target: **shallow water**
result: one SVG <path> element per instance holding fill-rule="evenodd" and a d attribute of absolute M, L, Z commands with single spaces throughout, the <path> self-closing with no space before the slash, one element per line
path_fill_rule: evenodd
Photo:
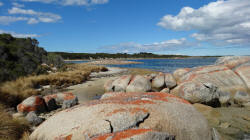
<path fill-rule="evenodd" d="M 214 63 L 217 59 L 217 57 L 211 57 L 207 58 L 195 58 L 177 59 L 146 59 L 134 60 L 130 60 L 128 61 L 144 62 L 140 64 L 135 64 L 117 65 L 106 65 L 112 67 L 133 68 L 151 69 L 155 71 L 166 72 L 172 72 L 177 69 L 180 68 L 190 68 L 199 66 L 208 65 L 214 64 Z M 84 63 L 88 61 L 86 61 L 71 61 L 71 63 Z"/>

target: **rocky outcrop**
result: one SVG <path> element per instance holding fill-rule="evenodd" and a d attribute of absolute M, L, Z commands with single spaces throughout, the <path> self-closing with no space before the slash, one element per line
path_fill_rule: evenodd
<path fill-rule="evenodd" d="M 172 74 L 168 73 L 166 74 L 161 73 L 157 74 L 153 74 L 144 76 L 138 75 L 133 76 L 127 75 L 120 77 L 114 80 L 107 81 L 104 85 L 104 90 L 107 92 L 148 92 L 153 91 L 158 92 L 164 89 L 165 88 L 172 88 L 176 86 L 176 82 L 175 79 Z"/>
<path fill-rule="evenodd" d="M 68 139 L 111 139 L 132 138 L 141 140 L 154 139 L 172 139 L 183 140 L 181 139 L 190 140 L 212 140 L 211 130 L 203 116 L 187 101 L 170 94 L 154 92 L 155 93 L 108 93 L 110 96 L 105 96 L 100 100 L 91 101 L 60 112 L 51 117 L 43 123 L 31 134 L 30 138 L 33 140 Z"/>
<path fill-rule="evenodd" d="M 217 65 L 224 65 L 231 69 L 235 68 L 235 67 L 248 62 L 250 61 L 250 57 L 248 56 L 224 56 L 226 57 L 222 57 L 218 58 L 216 62 L 214 63 Z"/>

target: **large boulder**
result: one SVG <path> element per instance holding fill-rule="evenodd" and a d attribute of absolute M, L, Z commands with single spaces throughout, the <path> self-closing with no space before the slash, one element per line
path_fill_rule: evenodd
<path fill-rule="evenodd" d="M 165 76 L 165 83 L 166 87 L 171 89 L 172 88 L 176 86 L 177 84 L 175 79 L 173 75 L 169 73 L 166 73 Z"/>
<path fill-rule="evenodd" d="M 248 89 L 246 85 L 242 79 L 233 71 L 227 67 L 222 65 L 209 65 L 211 66 L 206 66 L 198 67 L 194 68 L 187 73 L 183 75 L 180 79 L 179 83 L 180 83 L 172 92 L 172 93 L 177 94 L 182 94 L 184 88 L 185 92 L 185 93 L 192 94 L 191 91 L 192 93 L 195 89 L 195 94 L 199 94 L 203 91 L 200 90 L 205 88 L 198 88 L 197 89 L 189 87 L 191 85 L 197 85 L 197 84 L 201 86 L 205 83 L 210 83 L 219 88 L 222 92 L 226 92 L 230 94 L 230 95 L 234 94 L 237 90 L 243 91 L 247 91 Z M 189 90 L 185 90 L 185 89 L 187 89 Z"/>
<path fill-rule="evenodd" d="M 146 78 L 140 75 L 137 75 L 132 77 L 130 82 L 126 89 L 126 92 L 147 92 L 151 90 L 151 84 L 149 80 L 149 79 Z"/>
<path fill-rule="evenodd" d="M 125 75 L 118 78 L 119 79 L 114 80 L 112 84 L 112 88 L 113 88 L 115 92 L 125 92 L 128 85 L 130 81 L 132 76 L 130 75 Z"/>
<path fill-rule="evenodd" d="M 40 96 L 33 96 L 29 97 L 20 103 L 17 107 L 17 111 L 20 113 L 22 113 L 26 114 L 30 112 L 34 112 L 33 111 L 38 114 L 47 111 L 46 106 L 44 99 Z"/>
<path fill-rule="evenodd" d="M 162 73 L 161 73 L 158 75 L 153 79 L 152 80 L 152 89 L 156 91 L 160 91 L 165 85 L 165 75 Z"/>
<path fill-rule="evenodd" d="M 214 85 L 210 83 L 191 82 L 190 82 L 186 82 L 185 84 L 182 84 L 176 88 L 175 88 L 173 92 L 183 99 L 187 100 L 192 103 L 200 103 L 209 104 L 217 106 L 219 104 L 217 104 L 219 100 L 219 94 L 217 91 L 217 87 Z"/>
<path fill-rule="evenodd" d="M 242 64 L 250 61 L 250 56 L 224 56 L 226 57 L 221 57 L 216 60 L 215 64 L 218 65 L 224 65 L 230 68 L 231 69 L 235 68 L 235 67 L 240 65 Z"/>
<path fill-rule="evenodd" d="M 84 140 L 87 139 L 108 139 L 115 138 L 119 139 L 126 138 L 132 138 L 141 140 L 154 139 L 168 138 L 170 139 L 174 137 L 178 140 L 212 140 L 211 130 L 207 123 L 206 119 L 187 101 L 170 94 L 153 92 L 155 93 L 108 93 L 111 95 L 99 100 L 97 100 L 82 104 L 69 109 L 64 110 L 52 116 L 38 127 L 30 136 L 31 140 L 41 140 L 64 139 L 69 139 L 73 140 L 80 139 Z"/>

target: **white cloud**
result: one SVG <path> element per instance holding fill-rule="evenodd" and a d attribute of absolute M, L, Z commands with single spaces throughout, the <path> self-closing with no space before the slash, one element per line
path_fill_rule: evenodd
<path fill-rule="evenodd" d="M 0 34 L 5 33 L 11 34 L 13 36 L 19 38 L 25 38 L 29 37 L 34 38 L 35 37 L 39 37 L 39 35 L 35 34 L 22 34 L 11 31 L 8 31 L 0 30 Z"/>
<path fill-rule="evenodd" d="M 171 15 L 167 15 L 163 17 L 157 25 L 167 29 L 178 30 L 191 30 L 198 31 L 190 36 L 200 41 L 207 41 L 218 44 L 235 44 L 239 45 L 250 44 L 250 2 L 249 0 L 229 0 L 225 1 L 223 0 L 219 0 L 216 2 L 212 2 L 198 9 L 194 9 L 190 7 L 186 7 L 182 8 L 178 15 L 175 16 Z"/>
<path fill-rule="evenodd" d="M 20 21 L 26 21 L 29 19 L 26 17 L 19 17 L 5 16 L 0 16 L 0 24 L 7 25 L 10 23 Z"/>
<path fill-rule="evenodd" d="M 70 5 L 79 5 L 79 6 L 83 5 L 87 6 L 89 5 L 104 4 L 109 2 L 109 0 L 22 0 L 20 1 L 29 2 L 35 2 L 50 3 L 55 3 L 67 6 Z"/>
<path fill-rule="evenodd" d="M 33 16 L 29 18 L 27 23 L 30 24 L 35 24 L 40 22 L 51 23 L 56 22 L 60 20 L 61 20 L 61 16 L 53 13 L 42 12 L 38 12 L 31 9 L 24 9 L 17 7 L 13 7 L 13 8 L 8 10 L 8 13 L 11 14 L 27 15 L 31 16 Z"/>
<path fill-rule="evenodd" d="M 11 4 L 15 7 L 19 7 L 20 8 L 24 7 L 24 5 L 16 2 L 14 2 Z"/>
<path fill-rule="evenodd" d="M 145 52 L 157 52 L 171 50 L 175 50 L 180 49 L 187 46 L 191 46 L 191 43 L 186 40 L 185 38 L 180 38 L 182 39 L 175 39 L 159 42 L 157 42 L 149 44 L 141 44 L 133 42 L 122 43 L 115 45 L 107 46 L 100 48 L 102 49 L 109 52 L 114 53 L 120 52 L 124 53 L 128 53 Z"/>
<path fill-rule="evenodd" d="M 0 7 L 4 5 L 1 1 L 0 3 Z"/>

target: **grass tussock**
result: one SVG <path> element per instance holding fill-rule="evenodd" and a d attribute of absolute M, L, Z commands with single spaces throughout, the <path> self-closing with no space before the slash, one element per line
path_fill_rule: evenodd
<path fill-rule="evenodd" d="M 53 73 L 46 75 L 31 76 L 18 78 L 17 80 L 3 83 L 0 88 L 0 100 L 1 102 L 10 106 L 15 106 L 23 100 L 28 97 L 32 95 L 37 95 L 41 93 L 36 89 L 40 87 L 40 86 L 45 85 L 53 85 L 65 87 L 72 85 L 81 83 L 85 81 L 89 78 L 90 73 L 93 72 L 105 71 L 106 69 L 105 67 L 92 65 L 80 64 L 73 64 L 66 66 L 65 71 Z"/>
<path fill-rule="evenodd" d="M 4 109 L 3 105 L 0 105 L 0 139 L 9 140 L 16 140 L 21 138 L 24 132 L 28 132 L 29 130 L 29 126 L 27 122 L 23 119 L 13 119 L 8 113 L 4 111 Z"/>

